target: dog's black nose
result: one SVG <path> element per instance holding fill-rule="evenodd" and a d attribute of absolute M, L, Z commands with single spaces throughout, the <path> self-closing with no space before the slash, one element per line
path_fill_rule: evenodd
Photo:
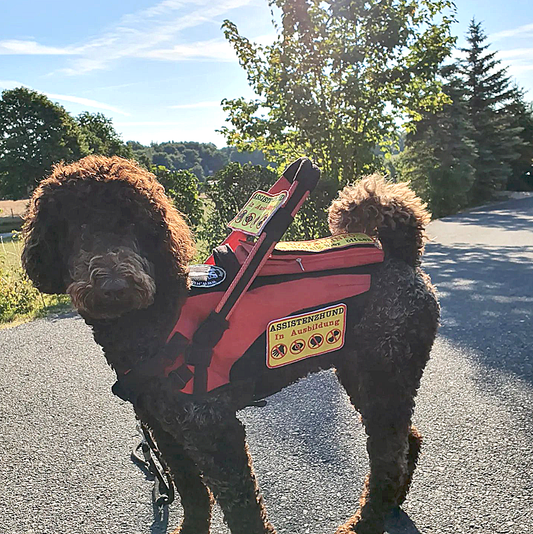
<path fill-rule="evenodd" d="M 107 299 L 114 300 L 119 300 L 125 293 L 128 287 L 128 283 L 123 279 L 119 278 L 119 279 L 106 280 L 106 281 L 101 288 L 103 296 Z"/>

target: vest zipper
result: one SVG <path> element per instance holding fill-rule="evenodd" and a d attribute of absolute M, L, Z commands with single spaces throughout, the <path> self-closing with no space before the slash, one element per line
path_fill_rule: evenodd
<path fill-rule="evenodd" d="M 303 265 L 302 260 L 301 258 L 296 258 L 295 260 L 299 265 L 302 271 L 305 271 L 305 269 Z"/>

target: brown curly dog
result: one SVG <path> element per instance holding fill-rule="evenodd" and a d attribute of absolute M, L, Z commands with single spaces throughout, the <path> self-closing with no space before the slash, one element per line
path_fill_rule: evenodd
<path fill-rule="evenodd" d="M 200 399 L 178 392 L 169 378 L 149 377 L 134 403 L 135 414 L 150 428 L 170 469 L 184 509 L 184 519 L 176 534 L 208 534 L 213 497 L 218 500 L 232 534 L 274 534 L 253 471 L 243 428 L 235 413 L 252 402 L 318 370 L 334 367 L 355 408 L 360 412 L 367 433 L 370 468 L 360 500 L 360 508 L 336 533 L 382 534 L 386 515 L 405 499 L 419 455 L 421 436 L 411 424 L 414 400 L 438 327 L 439 307 L 428 278 L 420 269 L 425 224 L 430 220 L 420 200 L 403 184 L 388 185 L 378 177 L 371 177 L 343 190 L 328 211 L 331 233 L 362 232 L 380 238 L 386 261 L 376 266 L 367 298 L 354 304 L 357 320 L 348 326 L 345 348 L 277 369 L 274 374 L 242 377 Z M 95 341 L 103 347 L 107 361 L 119 374 L 155 357 L 162 349 L 188 294 L 188 265 L 194 253 L 190 230 L 152 174 L 125 159 L 89 156 L 76 163 L 57 166 L 49 178 L 43 181 L 33 195 L 25 228 L 26 240 L 22 263 L 38 289 L 48 293 L 68 293 L 82 317 L 93 328 Z M 255 357 L 265 360 L 264 348 Z"/>

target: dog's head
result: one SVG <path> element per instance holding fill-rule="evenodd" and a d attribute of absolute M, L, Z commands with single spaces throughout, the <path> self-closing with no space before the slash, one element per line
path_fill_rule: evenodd
<path fill-rule="evenodd" d="M 40 290 L 47 293 L 69 293 L 75 307 L 86 317 L 94 319 L 115 318 L 152 305 L 158 293 L 169 291 L 168 285 L 178 283 L 179 287 L 186 288 L 187 266 L 194 252 L 190 232 L 183 218 L 171 204 L 153 175 L 132 162 L 118 157 L 89 156 L 75 163 L 56 166 L 50 177 L 43 181 L 33 195 L 24 227 L 25 239 L 22 261 L 28 275 Z"/>

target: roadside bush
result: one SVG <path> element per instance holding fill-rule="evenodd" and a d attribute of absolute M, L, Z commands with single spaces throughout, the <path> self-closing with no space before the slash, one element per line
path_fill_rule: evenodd
<path fill-rule="evenodd" d="M 0 322 L 4 323 L 11 321 L 16 317 L 28 314 L 32 311 L 35 305 L 35 301 L 39 298 L 39 292 L 26 277 L 22 269 L 16 269 L 0 267 Z"/>
<path fill-rule="evenodd" d="M 198 181 L 195 175 L 187 170 L 172 171 L 163 166 L 152 166 L 150 170 L 165 189 L 166 193 L 172 200 L 176 208 L 186 216 L 190 225 L 194 229 L 200 224 L 203 213 L 202 204 L 199 197 L 198 190 Z"/>
<path fill-rule="evenodd" d="M 70 300 L 64 295 L 44 295 L 37 290 L 27 276 L 20 265 L 20 258 L 21 244 L 15 235 L 14 240 L 10 240 L 6 243 L 0 242 L 0 324 L 4 324 L 18 319 L 35 317 L 44 315 L 51 310 L 64 308 Z"/>

